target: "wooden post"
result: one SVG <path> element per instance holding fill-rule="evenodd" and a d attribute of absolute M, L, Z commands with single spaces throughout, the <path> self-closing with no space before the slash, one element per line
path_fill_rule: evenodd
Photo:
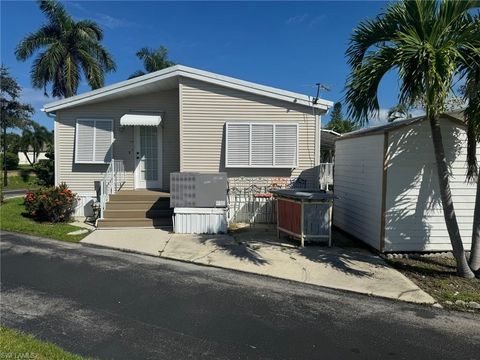
<path fill-rule="evenodd" d="M 332 201 L 328 201 L 329 205 L 329 209 L 328 211 L 329 217 L 328 222 L 329 220 L 329 237 L 328 246 L 331 247 L 332 245 L 332 213 L 333 203 Z"/>
<path fill-rule="evenodd" d="M 301 247 L 304 247 L 304 203 L 303 198 L 300 203 L 301 209 L 301 232 L 300 237 L 301 241 Z"/>
<path fill-rule="evenodd" d="M 276 202 L 276 210 L 277 226 L 277 239 L 280 240 L 280 236 L 279 223 L 279 211 L 278 206 L 279 208 L 279 201 L 277 197 Z"/>

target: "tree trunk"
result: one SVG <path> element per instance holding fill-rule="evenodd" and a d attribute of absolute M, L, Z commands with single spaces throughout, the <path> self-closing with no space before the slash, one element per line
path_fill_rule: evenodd
<path fill-rule="evenodd" d="M 3 129 L 2 127 L 3 133 L 3 185 L 5 188 L 8 184 L 7 166 L 6 155 L 7 150 L 6 137 L 6 131 L 7 129 L 5 125 L 5 123 L 4 114 L 2 110 L 2 121 Z"/>
<path fill-rule="evenodd" d="M 477 185 L 475 205 L 474 212 L 473 224 L 472 239 L 471 252 L 469 260 L 469 264 L 472 271 L 478 276 L 480 276 L 480 175 L 477 179 Z"/>
<path fill-rule="evenodd" d="M 32 167 L 34 163 L 33 164 L 29 157 L 28 152 L 29 151 L 23 151 L 24 154 L 27 160 Z"/>
<path fill-rule="evenodd" d="M 457 268 L 457 274 L 462 277 L 472 278 L 474 275 L 469 266 L 466 257 L 453 204 L 451 191 L 449 183 L 449 172 L 447 164 L 441 131 L 440 124 L 438 120 L 435 116 L 429 115 L 429 119 L 432 135 L 434 150 L 436 161 L 442 206 L 446 225 L 452 246 L 454 256 L 456 260 Z"/>

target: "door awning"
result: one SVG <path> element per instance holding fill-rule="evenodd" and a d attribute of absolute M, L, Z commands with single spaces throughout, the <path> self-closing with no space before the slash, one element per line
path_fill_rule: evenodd
<path fill-rule="evenodd" d="M 159 126 L 162 120 L 162 115 L 159 113 L 127 113 L 120 118 L 120 125 L 123 126 Z"/>

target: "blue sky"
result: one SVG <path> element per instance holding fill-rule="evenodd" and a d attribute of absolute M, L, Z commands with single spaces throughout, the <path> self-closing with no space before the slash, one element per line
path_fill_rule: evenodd
<path fill-rule="evenodd" d="M 89 18 L 97 21 L 104 29 L 104 43 L 116 60 L 117 71 L 106 76 L 106 85 L 123 80 L 135 71 L 143 67 L 135 55 L 136 51 L 143 46 L 156 47 L 162 44 L 168 48 L 171 60 L 177 63 L 284 89 L 311 95 L 315 94 L 314 84 L 319 82 L 328 86 L 331 90 L 320 95 L 324 98 L 334 101 L 342 99 L 345 80 L 349 71 L 344 54 L 352 29 L 363 19 L 375 16 L 387 3 L 377 1 L 333 2 L 201 2 L 159 2 L 71 1 L 64 4 L 75 19 Z M 8 2 L 1 0 L 1 62 L 10 68 L 12 74 L 24 89 L 22 99 L 36 107 L 35 119 L 50 129 L 53 121 L 40 112 L 42 105 L 52 100 L 43 97 L 43 91 L 32 89 L 29 74 L 32 60 L 22 63 L 16 60 L 13 53 L 18 42 L 28 33 L 36 30 L 46 20 L 35 2 Z M 396 104 L 397 82 L 392 73 L 381 83 L 381 108 L 386 109 Z M 87 84 L 83 81 L 79 92 L 89 91 Z M 327 116 L 322 122 L 329 121 Z"/>

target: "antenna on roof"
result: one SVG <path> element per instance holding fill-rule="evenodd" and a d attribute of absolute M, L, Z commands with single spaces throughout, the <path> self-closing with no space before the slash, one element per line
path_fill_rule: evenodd
<path fill-rule="evenodd" d="M 329 87 L 325 85 L 320 83 L 316 83 L 315 85 L 317 88 L 317 92 L 315 97 L 312 102 L 314 104 L 312 105 L 316 105 L 318 103 L 320 91 L 330 91 L 330 89 Z"/>

